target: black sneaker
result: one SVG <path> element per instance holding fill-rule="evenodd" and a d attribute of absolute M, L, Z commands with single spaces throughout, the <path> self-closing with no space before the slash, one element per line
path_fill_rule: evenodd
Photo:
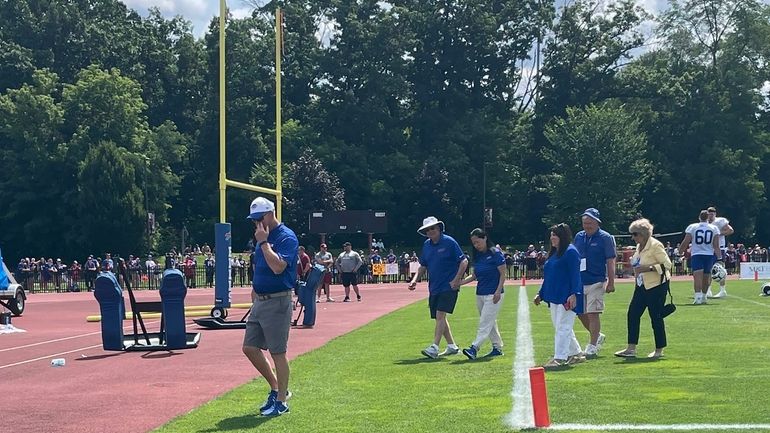
<path fill-rule="evenodd" d="M 362 299 L 360 295 L 358 296 L 357 297 L 357 301 L 360 302 L 361 302 Z"/>
<path fill-rule="evenodd" d="M 349 297 L 345 297 L 343 301 L 344 302 L 350 302 L 350 298 Z"/>

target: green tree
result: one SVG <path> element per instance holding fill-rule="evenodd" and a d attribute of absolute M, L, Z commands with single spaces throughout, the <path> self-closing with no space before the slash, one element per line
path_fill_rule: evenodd
<path fill-rule="evenodd" d="M 629 221 L 636 216 L 639 209 L 639 193 L 649 174 L 650 164 L 646 156 L 646 136 L 640 129 L 639 121 L 621 109 L 605 103 L 604 105 L 590 105 L 583 109 L 567 108 L 567 119 L 557 119 L 546 127 L 546 136 L 551 146 L 543 152 L 543 157 L 553 165 L 555 171 L 546 178 L 544 187 L 550 200 L 548 213 L 543 220 L 546 225 L 563 222 L 574 226 L 573 221 L 577 221 L 582 210 L 588 207 L 598 207 L 602 213 L 603 228 L 614 232 L 624 229 Z"/>

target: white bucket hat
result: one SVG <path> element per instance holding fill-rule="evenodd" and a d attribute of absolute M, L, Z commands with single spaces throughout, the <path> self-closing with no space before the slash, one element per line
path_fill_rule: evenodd
<path fill-rule="evenodd" d="M 417 231 L 420 235 L 426 236 L 425 231 L 428 228 L 437 225 L 441 225 L 441 231 L 444 232 L 445 228 L 444 223 L 433 216 L 429 216 L 423 220 L 423 224 Z"/>

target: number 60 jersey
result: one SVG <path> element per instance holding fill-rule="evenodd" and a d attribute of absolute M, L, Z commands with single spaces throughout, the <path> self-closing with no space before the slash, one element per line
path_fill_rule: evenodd
<path fill-rule="evenodd" d="M 698 223 L 693 223 L 686 228 L 685 232 L 691 235 L 692 239 L 691 256 L 702 255 L 710 256 L 714 255 L 714 250 L 712 244 L 714 238 L 719 236 L 720 231 L 716 226 L 707 222 L 700 222 Z"/>

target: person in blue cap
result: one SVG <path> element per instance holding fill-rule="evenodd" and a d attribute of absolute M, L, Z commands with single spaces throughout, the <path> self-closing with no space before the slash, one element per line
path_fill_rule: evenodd
<path fill-rule="evenodd" d="M 616 291 L 614 285 L 616 252 L 616 245 L 614 237 L 600 228 L 601 221 L 599 211 L 595 208 L 588 208 L 581 215 L 583 230 L 576 234 L 573 243 L 580 254 L 580 265 L 581 277 L 585 299 L 584 312 L 578 315 L 580 321 L 590 334 L 590 339 L 585 349 L 586 358 L 592 358 L 596 357 L 604 342 L 605 336 L 601 331 L 600 315 L 604 310 L 604 294 Z"/>
<path fill-rule="evenodd" d="M 276 218 L 274 204 L 265 198 L 259 197 L 252 201 L 248 218 L 255 224 L 254 272 L 253 277 L 252 308 L 247 322 L 242 351 L 271 387 L 266 403 L 259 409 L 262 416 L 278 416 L 290 411 L 286 402 L 291 394 L 288 390 L 289 374 L 289 364 L 286 356 L 293 306 L 292 295 L 297 277 L 296 267 L 299 243 L 295 233 Z M 274 373 L 263 351 L 269 351 L 275 368 Z"/>

